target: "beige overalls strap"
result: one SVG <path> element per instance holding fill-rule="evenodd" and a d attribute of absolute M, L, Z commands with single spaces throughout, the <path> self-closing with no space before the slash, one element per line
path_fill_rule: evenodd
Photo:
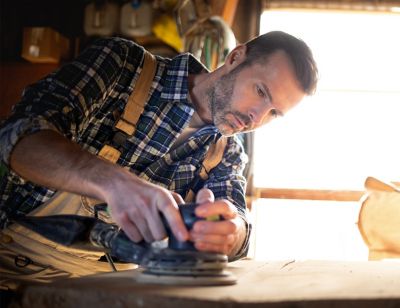
<path fill-rule="evenodd" d="M 148 52 L 144 50 L 144 64 L 132 93 L 129 98 L 121 117 L 114 127 L 130 136 L 134 134 L 137 122 L 144 110 L 144 107 L 147 101 L 152 83 L 156 72 L 156 60 L 154 56 Z M 116 163 L 120 156 L 121 152 L 109 145 L 104 145 L 98 155 L 111 162 Z"/>
<path fill-rule="evenodd" d="M 208 179 L 209 174 L 211 170 L 217 166 L 222 160 L 227 142 L 227 138 L 225 136 L 221 136 L 215 144 L 211 144 L 205 156 L 201 169 L 199 173 L 199 177 L 204 181 Z M 192 202 L 195 200 L 195 196 L 194 191 L 190 189 L 185 198 L 185 202 Z"/>
<path fill-rule="evenodd" d="M 144 109 L 156 71 L 156 60 L 154 56 L 145 50 L 144 57 L 144 62 L 142 70 L 137 81 L 134 89 L 128 100 L 127 104 L 121 117 L 115 125 L 116 128 L 130 136 L 134 134 L 137 122 L 144 110 Z M 208 177 L 210 171 L 221 162 L 227 142 L 227 138 L 223 136 L 214 144 L 210 145 L 202 165 L 199 175 L 204 182 Z M 109 145 L 104 145 L 98 155 L 106 159 L 111 162 L 116 163 L 122 153 Z M 186 196 L 185 201 L 190 202 L 194 200 L 194 193 L 191 189 Z"/>
<path fill-rule="evenodd" d="M 225 136 L 221 136 L 217 141 L 215 144 L 211 144 L 207 152 L 204 160 L 202 164 L 202 167 L 199 174 L 199 175 L 203 181 L 204 180 L 208 179 L 208 175 L 210 171 L 218 165 L 222 160 L 227 142 L 227 138 Z"/>

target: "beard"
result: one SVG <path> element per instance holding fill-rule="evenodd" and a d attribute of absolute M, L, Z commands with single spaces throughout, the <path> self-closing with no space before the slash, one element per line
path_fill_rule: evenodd
<path fill-rule="evenodd" d="M 241 113 L 232 109 L 232 99 L 237 73 L 233 71 L 221 77 L 208 91 L 208 97 L 209 109 L 211 112 L 211 116 L 213 123 L 218 129 L 222 135 L 229 136 L 241 131 L 243 129 L 236 127 L 234 117 L 238 118 L 246 125 L 249 123 L 250 119 Z"/>

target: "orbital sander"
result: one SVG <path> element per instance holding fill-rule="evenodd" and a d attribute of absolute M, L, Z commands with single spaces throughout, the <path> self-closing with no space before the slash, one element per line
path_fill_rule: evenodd
<path fill-rule="evenodd" d="M 138 264 L 140 273 L 136 276 L 138 282 L 148 283 L 184 285 L 227 285 L 237 283 L 234 275 L 226 270 L 228 259 L 226 255 L 210 252 L 197 251 L 191 241 L 180 242 L 173 234 L 170 227 L 165 218 L 161 215 L 162 220 L 167 232 L 168 240 L 151 243 L 143 241 L 138 243 L 131 241 L 117 225 L 106 222 L 98 218 L 98 212 L 107 210 L 107 205 L 103 203 L 95 206 L 95 217 L 72 215 L 35 216 L 21 216 L 13 220 L 16 222 L 48 239 L 65 246 L 92 251 L 103 251 L 107 260 L 115 271 L 114 262 L 121 262 Z M 205 219 L 195 216 L 196 203 L 178 205 L 179 209 L 187 230 L 191 229 L 196 221 Z M 221 219 L 218 217 L 214 217 L 210 220 Z"/>

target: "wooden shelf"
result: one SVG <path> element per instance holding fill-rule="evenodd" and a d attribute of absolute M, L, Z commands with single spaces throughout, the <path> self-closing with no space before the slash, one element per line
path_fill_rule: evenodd
<path fill-rule="evenodd" d="M 0 63 L 0 119 L 4 119 L 10 114 L 12 106 L 19 101 L 23 90 L 26 86 L 33 83 L 42 78 L 59 67 L 60 64 L 47 64 L 31 63 L 24 61 L 19 62 L 6 62 Z"/>

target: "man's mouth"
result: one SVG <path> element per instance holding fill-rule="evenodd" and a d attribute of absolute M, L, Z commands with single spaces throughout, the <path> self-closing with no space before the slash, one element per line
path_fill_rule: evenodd
<path fill-rule="evenodd" d="M 244 125 L 242 121 L 237 116 L 233 115 L 233 119 L 232 124 L 231 122 L 233 128 L 240 131 L 241 130 L 244 128 Z"/>

